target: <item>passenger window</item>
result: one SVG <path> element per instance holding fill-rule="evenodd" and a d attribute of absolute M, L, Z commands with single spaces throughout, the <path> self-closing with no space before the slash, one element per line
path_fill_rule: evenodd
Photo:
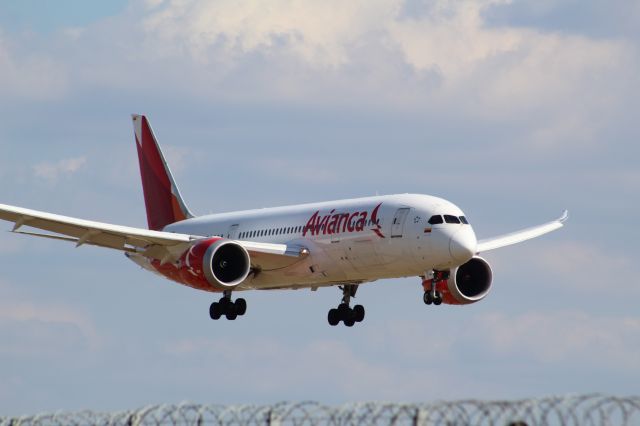
<path fill-rule="evenodd" d="M 460 223 L 460 219 L 458 217 L 451 215 L 444 215 L 444 219 L 446 223 L 455 223 L 459 224 Z"/>
<path fill-rule="evenodd" d="M 466 218 L 465 216 L 460 216 L 459 218 L 462 223 L 465 224 L 469 224 L 469 223 Z"/>
<path fill-rule="evenodd" d="M 432 225 L 438 224 L 442 224 L 443 222 L 442 216 L 440 215 L 434 215 L 429 219 L 428 223 Z"/>

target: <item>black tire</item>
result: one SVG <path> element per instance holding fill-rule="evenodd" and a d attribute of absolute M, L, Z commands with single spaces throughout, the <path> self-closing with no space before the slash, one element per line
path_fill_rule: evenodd
<path fill-rule="evenodd" d="M 356 322 L 354 317 L 352 315 L 347 318 L 343 320 L 344 324 L 348 327 L 352 327 L 355 323 Z"/>
<path fill-rule="evenodd" d="M 442 295 L 438 294 L 434 300 L 433 301 L 434 305 L 441 305 L 442 301 Z"/>
<path fill-rule="evenodd" d="M 246 300 L 242 298 L 238 298 L 234 303 L 236 312 L 238 316 L 242 316 L 246 314 L 247 305 Z"/>
<path fill-rule="evenodd" d="M 339 315 L 339 320 L 345 321 L 344 320 L 348 319 L 351 313 L 351 309 L 346 303 L 342 303 L 338 306 L 337 310 Z"/>
<path fill-rule="evenodd" d="M 225 317 L 226 315 L 227 320 L 234 320 L 237 318 L 238 314 L 236 310 L 236 308 L 234 304 L 231 303 L 227 305 L 226 310 Z"/>
<path fill-rule="evenodd" d="M 339 310 L 334 308 L 329 310 L 327 318 L 328 319 L 328 323 L 332 326 L 336 326 L 340 321 L 340 316 L 338 311 Z"/>
<path fill-rule="evenodd" d="M 428 305 L 430 305 L 433 303 L 433 299 L 431 295 L 431 292 L 427 291 L 428 292 L 424 292 L 423 299 L 424 303 Z"/>
<path fill-rule="evenodd" d="M 219 303 L 217 302 L 213 302 L 210 306 L 210 311 L 209 309 L 210 317 L 213 320 L 219 320 L 222 314 Z"/>
<path fill-rule="evenodd" d="M 363 306 L 361 305 L 355 305 L 353 309 L 353 315 L 356 322 L 362 322 L 365 316 L 365 310 Z"/>

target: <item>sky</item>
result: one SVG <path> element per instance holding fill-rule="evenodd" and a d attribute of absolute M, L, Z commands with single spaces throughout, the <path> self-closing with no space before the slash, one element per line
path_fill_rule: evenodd
<path fill-rule="evenodd" d="M 311 400 L 329 404 L 368 400 L 420 402 L 444 399 L 505 399 L 595 392 L 637 396 L 640 379 L 640 269 L 638 265 L 640 162 L 640 3 L 627 1 L 527 0 L 356 0 L 352 1 L 134 0 L 103 2 L 53 1 L 0 2 L 0 203 L 118 224 L 146 227 L 130 113 L 147 113 L 190 208 L 200 214 L 392 193 L 424 193 L 443 197 L 462 207 L 480 239 L 552 220 L 569 208 L 570 218 L 565 228 L 536 240 L 485 254 L 494 271 L 493 289 L 484 301 L 464 307 L 423 305 L 419 278 L 383 280 L 361 286 L 356 301 L 367 308 L 366 320 L 352 328 L 327 326 L 326 314 L 341 298 L 337 288 L 247 293 L 248 314 L 234 322 L 209 320 L 208 307 L 218 296 L 180 286 L 142 270 L 118 252 L 0 232 L 0 416 L 66 410 L 121 410 L 161 403 L 264 403 Z"/>

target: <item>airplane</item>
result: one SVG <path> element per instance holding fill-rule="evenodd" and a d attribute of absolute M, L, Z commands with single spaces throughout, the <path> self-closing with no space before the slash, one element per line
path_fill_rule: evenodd
<path fill-rule="evenodd" d="M 127 258 L 144 268 L 178 283 L 195 289 L 221 294 L 221 298 L 210 305 L 209 318 L 233 320 L 246 314 L 247 304 L 244 298 L 232 299 L 232 293 L 253 290 L 297 289 L 336 286 L 343 292 L 339 306 L 328 311 L 327 320 L 332 327 L 342 323 L 349 328 L 365 318 L 365 309 L 361 304 L 350 305 L 360 285 L 381 279 L 405 277 L 420 277 L 423 301 L 428 305 L 464 305 L 478 302 L 486 297 L 492 286 L 492 269 L 480 253 L 522 242 L 561 228 L 568 217 L 566 209 L 559 218 L 550 222 L 493 238 L 478 241 L 471 225 L 460 207 L 442 198 L 417 194 L 397 194 L 196 216 L 187 207 L 146 116 L 135 113 L 132 117 L 148 224 L 148 229 L 103 223 L 0 204 L 0 218 L 15 223 L 11 232 L 71 242 L 77 246 L 92 245 L 123 251 Z M 22 231 L 24 226 L 45 232 Z"/>

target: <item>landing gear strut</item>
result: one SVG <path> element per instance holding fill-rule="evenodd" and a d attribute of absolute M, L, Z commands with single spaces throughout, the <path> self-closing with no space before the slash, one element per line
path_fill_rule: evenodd
<path fill-rule="evenodd" d="M 358 286 L 359 285 L 351 284 L 339 287 L 343 293 L 342 301 L 338 307 L 329 310 L 327 319 L 329 324 L 332 326 L 336 326 L 342 320 L 347 327 L 352 327 L 356 322 L 360 322 L 364 319 L 365 313 L 365 308 L 361 305 L 355 305 L 352 309 L 350 306 L 350 299 L 355 296 Z"/>
<path fill-rule="evenodd" d="M 437 284 L 438 282 L 447 280 L 449 277 L 449 271 L 436 271 L 434 270 L 427 274 L 425 279 L 423 282 L 424 289 L 423 300 L 425 304 L 429 305 L 433 304 L 436 305 L 440 305 L 443 300 L 443 296 L 441 292 L 437 290 Z M 429 286 L 427 289 L 427 279 L 429 282 Z"/>
<path fill-rule="evenodd" d="M 235 320 L 238 316 L 242 316 L 246 313 L 247 305 L 245 299 L 241 298 L 236 299 L 235 302 L 231 300 L 231 291 L 228 290 L 223 293 L 223 297 L 218 302 L 214 302 L 210 305 L 210 309 L 209 311 L 211 319 L 216 320 L 220 319 L 224 315 L 227 320 Z"/>

